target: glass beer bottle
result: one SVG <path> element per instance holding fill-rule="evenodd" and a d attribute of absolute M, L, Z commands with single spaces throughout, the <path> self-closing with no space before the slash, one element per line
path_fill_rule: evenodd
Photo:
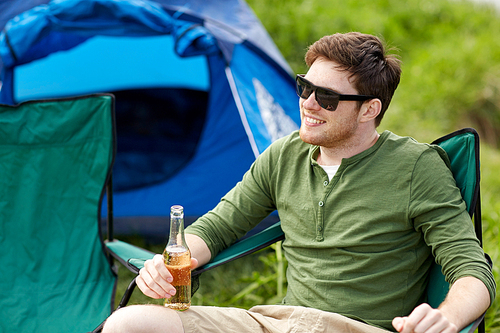
<path fill-rule="evenodd" d="M 191 255 L 184 236 L 184 216 L 183 207 L 179 205 L 175 205 L 171 207 L 170 224 L 170 236 L 167 245 L 163 254 L 165 264 L 172 275 L 173 279 L 172 285 L 176 288 L 176 294 L 169 298 L 165 298 L 164 306 L 176 310 L 185 310 L 189 308 L 191 304 Z"/>

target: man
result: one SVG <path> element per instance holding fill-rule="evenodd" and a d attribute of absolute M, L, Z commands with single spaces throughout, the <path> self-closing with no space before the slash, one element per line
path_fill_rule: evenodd
<path fill-rule="evenodd" d="M 455 332 L 464 327 L 484 312 L 494 297 L 495 282 L 474 233 L 460 193 L 447 166 L 445 153 L 438 147 L 421 144 L 386 131 L 380 134 L 376 130 L 399 83 L 401 70 L 397 57 L 386 55 L 382 42 L 374 36 L 357 33 L 347 33 L 323 37 L 309 48 L 305 58 L 309 69 L 306 75 L 297 77 L 297 92 L 300 97 L 301 126 L 299 131 L 275 142 L 259 157 L 240 182 L 222 200 L 217 207 L 188 228 L 186 237 L 193 256 L 192 267 L 204 264 L 254 226 L 274 209 L 278 210 L 286 238 L 282 245 L 288 262 L 288 289 L 282 305 L 255 307 L 249 310 L 209 307 L 194 307 L 182 313 L 158 306 L 133 306 L 117 311 L 106 323 L 105 332 L 379 332 L 394 330 L 404 333 Z M 147 261 L 136 282 L 145 295 L 155 298 L 169 297 L 176 293 L 165 265 L 158 254 L 153 260 Z M 452 286 L 446 299 L 437 310 L 424 303 L 429 268 L 435 256 Z"/>

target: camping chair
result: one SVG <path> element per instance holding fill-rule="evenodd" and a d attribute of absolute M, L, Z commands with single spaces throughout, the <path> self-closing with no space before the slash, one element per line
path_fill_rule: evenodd
<path fill-rule="evenodd" d="M 445 136 L 432 142 L 441 146 L 447 153 L 451 162 L 451 169 L 458 186 L 467 205 L 470 216 L 474 218 L 474 225 L 477 236 L 482 245 L 482 233 L 479 188 L 479 137 L 476 131 L 470 128 L 465 128 Z M 197 290 L 198 276 L 203 272 L 262 249 L 277 241 L 285 239 L 279 221 L 277 223 L 259 233 L 234 244 L 220 253 L 209 263 L 193 271 L 192 275 L 194 279 L 193 290 Z M 431 306 L 436 308 L 444 299 L 449 289 L 449 285 L 444 279 L 440 266 L 436 264 L 431 268 L 428 292 L 428 301 Z M 153 258 L 153 254 L 144 253 L 143 256 L 127 258 L 126 251 L 123 251 L 124 256 L 115 255 L 133 272 L 138 273 L 143 266 L 145 260 Z M 484 333 L 484 314 L 479 318 L 460 332 L 472 332 L 479 327 L 479 332 Z M 117 253 L 129 245 L 116 240 L 114 243 L 107 243 L 107 246 Z M 135 286 L 134 279 L 120 302 L 120 307 L 126 305 Z M 94 332 L 99 332 L 100 328 Z"/>
<path fill-rule="evenodd" d="M 115 151 L 114 117 L 114 96 L 105 94 L 96 94 L 82 97 L 26 102 L 14 106 L 0 105 L 0 237 L 0 309 L 0 332 L 84 332 L 92 329 L 112 312 L 117 278 L 103 245 L 100 228 L 101 201 L 103 197 L 105 184 L 110 175 Z"/>

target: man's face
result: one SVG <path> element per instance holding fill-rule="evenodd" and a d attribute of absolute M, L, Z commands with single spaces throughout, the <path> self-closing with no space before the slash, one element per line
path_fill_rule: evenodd
<path fill-rule="evenodd" d="M 321 107 L 315 99 L 315 94 L 313 93 L 306 99 L 300 98 L 299 102 L 301 118 L 300 137 L 304 142 L 328 148 L 339 148 L 353 143 L 349 140 L 353 137 L 358 128 L 358 120 L 359 110 L 355 101 L 340 101 L 335 111 L 329 111 Z M 305 77 L 309 81 L 315 85 L 328 88 L 342 94 L 358 94 L 349 81 L 347 72 L 337 69 L 335 62 L 319 58 L 311 66 Z"/>

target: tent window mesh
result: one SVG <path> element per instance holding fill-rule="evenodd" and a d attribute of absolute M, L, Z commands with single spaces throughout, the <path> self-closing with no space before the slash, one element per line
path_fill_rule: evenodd
<path fill-rule="evenodd" d="M 208 101 L 208 92 L 185 89 L 163 88 L 145 89 L 114 91 L 116 99 L 117 153 L 113 174 L 113 185 L 115 191 L 125 191 L 162 182 L 176 174 L 194 155 L 204 124 Z"/>

